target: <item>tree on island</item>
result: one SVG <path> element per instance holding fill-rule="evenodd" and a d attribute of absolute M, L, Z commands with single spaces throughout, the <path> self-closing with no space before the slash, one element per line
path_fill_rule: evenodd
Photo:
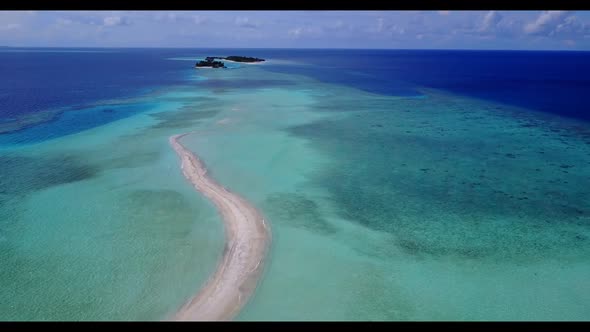
<path fill-rule="evenodd" d="M 212 60 L 215 58 L 207 57 L 206 60 L 197 62 L 195 66 L 196 67 L 203 67 L 222 68 L 227 68 L 222 61 L 216 61 Z"/>
<path fill-rule="evenodd" d="M 227 60 L 237 62 L 250 63 L 266 61 L 263 59 L 252 57 L 236 56 L 218 57 L 212 56 L 208 56 L 203 60 L 196 63 L 195 67 L 200 67 L 223 68 L 227 68 L 222 61 L 215 61 L 215 59 Z"/>

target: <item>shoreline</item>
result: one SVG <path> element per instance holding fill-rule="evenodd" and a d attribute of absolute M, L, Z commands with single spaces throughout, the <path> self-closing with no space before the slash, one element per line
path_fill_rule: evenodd
<path fill-rule="evenodd" d="M 214 204 L 222 218 L 224 225 L 226 242 L 223 253 L 214 273 L 201 288 L 174 316 L 172 320 L 181 321 L 203 321 L 230 320 L 237 315 L 253 293 L 262 274 L 264 261 L 271 239 L 270 230 L 261 213 L 252 205 L 243 198 L 229 191 L 207 175 L 207 169 L 199 158 L 183 146 L 178 140 L 190 133 L 185 133 L 169 137 L 170 144 L 181 159 L 181 168 L 184 175 L 191 184 L 202 194 Z"/>

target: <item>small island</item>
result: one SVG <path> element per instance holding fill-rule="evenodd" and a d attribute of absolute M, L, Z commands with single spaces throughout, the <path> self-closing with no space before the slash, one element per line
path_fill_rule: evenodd
<path fill-rule="evenodd" d="M 218 57 L 206 57 L 206 59 L 202 61 L 197 62 L 195 66 L 195 67 L 200 68 L 198 67 L 219 68 L 226 68 L 223 62 L 214 60 Z"/>
<path fill-rule="evenodd" d="M 196 63 L 195 68 L 227 68 L 222 61 L 216 61 L 216 59 L 224 60 L 233 62 L 250 63 L 254 63 L 266 61 L 264 59 L 252 57 L 238 56 L 216 57 L 212 57 L 210 56 L 205 58 L 205 60 L 200 61 Z"/>
<path fill-rule="evenodd" d="M 253 63 L 258 62 L 262 62 L 266 60 L 258 58 L 253 57 L 235 56 L 228 56 L 224 58 L 223 59 L 236 62 Z"/>

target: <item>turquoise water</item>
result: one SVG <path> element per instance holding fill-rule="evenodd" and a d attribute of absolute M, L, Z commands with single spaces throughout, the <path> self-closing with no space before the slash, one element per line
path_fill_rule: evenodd
<path fill-rule="evenodd" d="M 215 210 L 188 185 L 179 170 L 176 156 L 169 148 L 167 138 L 175 126 L 174 114 L 199 100 L 200 96 L 178 93 L 151 97 L 150 107 L 146 112 L 82 132 L 17 149 L 3 155 L 2 184 L 4 191 L 0 208 L 3 214 L 0 246 L 4 268 L 0 271 L 2 304 L 1 318 L 5 320 L 147 320 L 166 318 L 207 278 L 221 254 L 223 234 Z M 184 125 L 197 125 L 199 117 L 206 118 L 213 112 L 204 110 Z M 161 121 L 164 112 L 169 117 Z"/>
<path fill-rule="evenodd" d="M 185 83 L 135 98 L 111 100 L 79 111 L 95 114 L 111 109 L 120 118 L 59 136 L 32 139 L 53 132 L 51 123 L 1 136 L 0 257 L 4 267 L 0 270 L 0 320 L 164 320 L 195 293 L 214 269 L 223 247 L 223 228 L 214 208 L 184 180 L 176 156 L 167 141 L 170 135 L 191 131 L 183 143 L 202 158 L 215 179 L 253 202 L 271 222 L 273 238 L 265 273 L 252 300 L 239 315 L 237 320 L 587 320 L 590 316 L 590 264 L 587 257 L 590 252 L 590 148 L 587 125 L 570 119 L 419 86 L 420 96 L 388 96 L 295 74 L 266 71 L 264 65 L 243 65 L 230 70 L 191 70 Z M 57 125 L 78 119 L 72 110 Z M 184 57 L 170 57 L 182 63 Z"/>
<path fill-rule="evenodd" d="M 590 272 L 586 257 L 589 249 L 587 224 L 589 147 L 582 137 L 563 135 L 569 120 L 532 114 L 514 117 L 515 108 L 426 90 L 424 98 L 389 98 L 299 78 L 299 88 L 258 90 L 225 95 L 238 111 L 223 111 L 229 122 L 223 130 L 189 137 L 189 146 L 206 160 L 215 177 L 251 200 L 267 214 L 273 225 L 273 249 L 266 275 L 254 299 L 239 318 L 245 320 L 560 320 L 588 318 L 589 289 L 585 276 Z M 227 153 L 233 156 L 232 162 L 227 162 Z"/>

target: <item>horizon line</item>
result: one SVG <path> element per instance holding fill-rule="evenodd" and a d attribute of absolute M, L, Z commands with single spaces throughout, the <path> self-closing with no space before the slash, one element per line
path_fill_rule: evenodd
<path fill-rule="evenodd" d="M 534 52 L 538 51 L 543 52 L 590 52 L 590 50 L 554 49 L 506 49 L 498 48 L 480 49 L 458 48 L 352 48 L 330 47 L 299 47 L 295 48 L 291 47 L 209 47 L 181 47 L 159 46 L 135 46 L 131 47 L 115 46 L 18 46 L 0 45 L 0 49 L 5 48 L 28 49 L 184 49 L 189 50 L 212 49 L 261 50 L 375 50 L 394 51 L 398 50 L 403 51 L 484 51 L 511 51 Z"/>

